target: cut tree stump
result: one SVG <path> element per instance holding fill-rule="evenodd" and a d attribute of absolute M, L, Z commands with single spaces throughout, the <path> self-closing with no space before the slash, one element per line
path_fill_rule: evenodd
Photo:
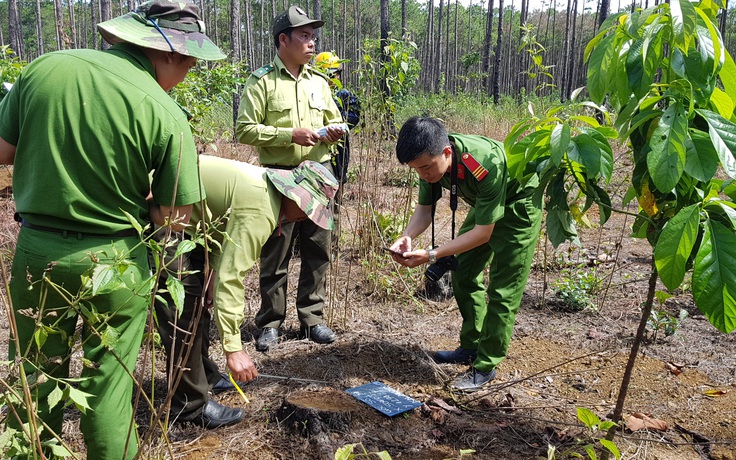
<path fill-rule="evenodd" d="M 299 390 L 287 396 L 277 412 L 277 419 L 283 424 L 303 435 L 315 436 L 320 433 L 335 431 L 345 432 L 349 431 L 353 413 L 363 408 L 359 402 L 346 393 L 330 388 L 323 388 L 315 390 Z"/>

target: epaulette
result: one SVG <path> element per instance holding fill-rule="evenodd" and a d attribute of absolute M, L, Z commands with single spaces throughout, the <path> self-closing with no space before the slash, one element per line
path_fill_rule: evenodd
<path fill-rule="evenodd" d="M 252 75 L 259 79 L 263 77 L 273 70 L 274 70 L 274 66 L 270 64 L 268 64 L 252 72 Z"/>
<path fill-rule="evenodd" d="M 466 153 L 462 153 L 461 158 L 462 163 L 466 166 L 473 176 L 479 181 L 483 179 L 488 173 L 488 170 L 483 167 L 470 153 L 464 152 Z"/>

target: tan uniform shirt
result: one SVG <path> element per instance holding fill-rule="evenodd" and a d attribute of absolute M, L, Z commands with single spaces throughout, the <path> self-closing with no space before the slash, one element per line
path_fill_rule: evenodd
<path fill-rule="evenodd" d="M 302 146 L 292 143 L 292 130 L 298 127 L 316 130 L 327 125 L 339 123 L 343 121 L 338 108 L 332 98 L 332 94 L 326 78 L 307 65 L 302 66 L 298 76 L 292 76 L 277 55 L 273 63 L 254 71 L 247 81 L 242 96 L 240 110 L 236 125 L 236 135 L 241 143 L 257 146 L 261 165 L 295 166 L 306 160 L 311 160 L 323 163 L 330 159 L 329 144 L 322 142 L 310 147 Z"/>

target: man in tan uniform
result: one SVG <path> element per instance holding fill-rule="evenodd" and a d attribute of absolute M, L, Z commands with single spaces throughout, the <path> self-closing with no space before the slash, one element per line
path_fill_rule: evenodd
<path fill-rule="evenodd" d="M 274 19 L 273 32 L 277 55 L 273 62 L 253 72 L 245 86 L 235 132 L 240 142 L 257 146 L 261 165 L 270 168 L 292 169 L 306 160 L 318 161 L 328 167 L 330 159 L 329 144 L 339 141 L 343 134 L 341 115 L 333 100 L 327 77 L 311 68 L 308 64 L 315 52 L 314 29 L 321 27 L 324 22 L 311 19 L 300 7 L 292 6 Z M 332 343 L 336 338 L 335 333 L 324 324 L 323 312 L 326 294 L 326 277 L 330 261 L 330 232 L 307 221 L 297 224 L 282 222 L 265 245 L 262 252 L 260 285 L 262 304 L 254 322 L 260 331 L 256 344 L 256 350 L 266 351 L 278 343 L 278 329 L 285 319 L 288 266 L 291 257 L 293 238 L 298 234 L 302 262 L 296 304 L 302 335 L 318 343 Z"/>

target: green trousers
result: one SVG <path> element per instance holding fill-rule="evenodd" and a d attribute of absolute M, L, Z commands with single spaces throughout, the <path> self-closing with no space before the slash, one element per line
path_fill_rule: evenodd
<path fill-rule="evenodd" d="M 505 358 L 513 330 L 516 315 L 524 292 L 540 231 L 542 213 L 541 206 L 534 204 L 531 196 L 506 206 L 504 216 L 495 226 L 489 242 L 485 244 L 458 255 L 459 269 L 452 273 L 453 291 L 463 320 L 460 335 L 460 347 L 478 351 L 477 357 L 473 364 L 476 369 L 485 372 L 492 370 Z M 475 210 L 471 209 L 459 233 L 465 233 L 475 226 Z M 490 265 L 488 287 L 484 287 L 484 271 Z"/>
<path fill-rule="evenodd" d="M 114 240 L 110 237 L 89 237 L 71 233 L 67 235 L 22 228 L 18 239 L 10 286 L 20 349 L 16 350 L 11 336 L 9 353 L 11 361 L 19 355 L 27 357 L 30 362 L 25 364 L 25 371 L 31 375 L 35 371 L 33 363 L 46 373 L 56 378 L 69 377 L 70 342 L 74 337 L 79 311 L 69 306 L 69 301 L 42 279 L 44 275 L 54 284 L 73 296 L 81 290 L 81 275 L 93 266 L 92 257 L 102 264 L 111 262 L 113 247 L 133 262 L 122 275 L 124 284 L 108 292 L 101 293 L 76 306 L 98 314 L 84 314 L 81 335 L 83 354 L 87 361 L 82 371 L 78 389 L 93 396 L 87 400 L 91 409 L 82 414 L 80 424 L 87 447 L 87 457 L 97 459 L 132 459 L 137 451 L 135 425 L 131 431 L 133 378 L 129 375 L 134 373 L 146 321 L 150 294 L 147 290 L 139 292 L 149 275 L 146 247 L 135 237 Z M 62 434 L 63 402 L 50 409 L 47 397 L 58 384 L 52 378 L 32 389 L 37 415 L 57 434 Z M 42 324 L 52 328 L 39 351 L 33 334 Z M 94 330 L 108 338 L 106 347 Z M 19 413 L 25 415 L 25 407 L 16 407 Z M 49 432 L 45 432 L 44 438 L 50 438 Z M 127 455 L 123 455 L 127 442 Z"/>
<path fill-rule="evenodd" d="M 323 314 L 326 295 L 326 283 L 330 260 L 331 231 L 320 228 L 309 219 L 296 223 L 282 223 L 268 239 L 262 250 L 260 279 L 261 307 L 255 318 L 255 324 L 259 329 L 267 327 L 279 328 L 285 319 L 287 306 L 287 288 L 288 268 L 293 249 L 293 244 L 297 235 L 300 248 L 301 266 L 296 301 L 296 307 L 299 321 L 302 326 L 309 327 L 324 323 Z"/>

